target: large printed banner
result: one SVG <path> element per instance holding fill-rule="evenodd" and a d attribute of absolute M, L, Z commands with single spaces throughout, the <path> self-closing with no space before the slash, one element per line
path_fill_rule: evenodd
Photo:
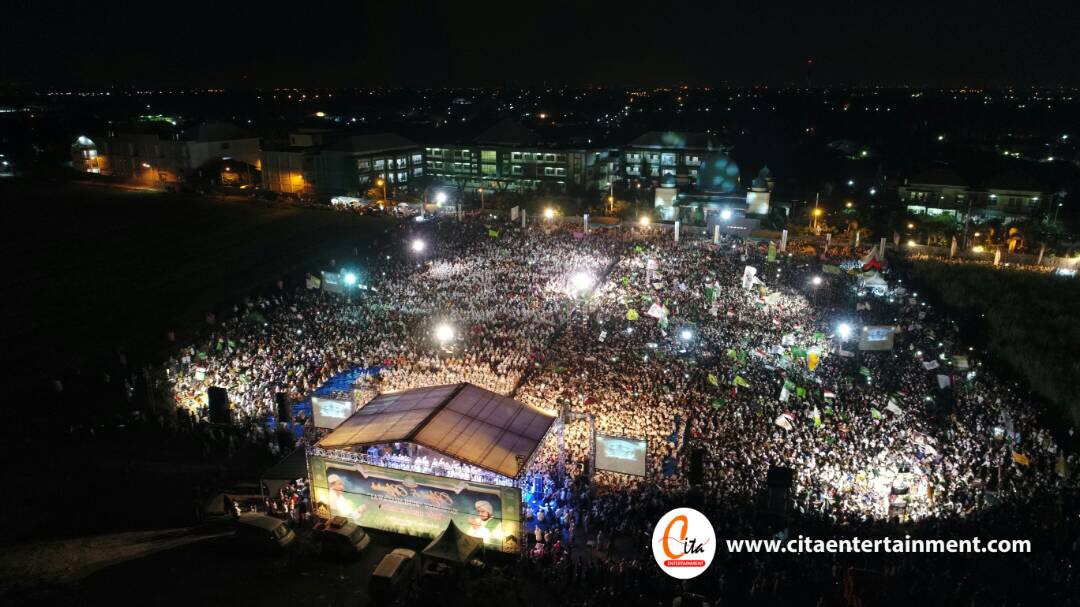
<path fill-rule="evenodd" d="M 452 520 L 466 533 L 483 540 L 486 547 L 506 552 L 517 552 L 520 539 L 520 491 L 516 488 L 491 485 L 413 472 L 309 456 L 316 514 L 322 517 L 343 516 L 362 526 L 420 537 L 435 537 L 445 529 L 448 521 Z"/>

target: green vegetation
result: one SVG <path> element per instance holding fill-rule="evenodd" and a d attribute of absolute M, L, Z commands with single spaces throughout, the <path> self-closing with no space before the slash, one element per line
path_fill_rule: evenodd
<path fill-rule="evenodd" d="M 931 262 L 918 262 L 909 269 L 911 278 L 938 293 L 945 304 L 953 309 L 981 320 L 989 351 L 1008 365 L 1031 385 L 1033 391 L 1058 407 L 1063 416 L 1080 427 L 1080 333 L 1080 283 L 1077 279 L 1023 271 L 997 270 L 982 266 L 969 266 Z"/>

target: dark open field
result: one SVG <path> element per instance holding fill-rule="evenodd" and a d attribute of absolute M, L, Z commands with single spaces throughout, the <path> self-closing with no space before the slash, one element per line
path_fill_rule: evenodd
<path fill-rule="evenodd" d="M 4 375 L 22 387 L 45 378 L 58 377 L 71 368 L 93 369 L 114 359 L 118 348 L 124 348 L 135 366 L 167 351 L 166 332 L 176 330 L 179 342 L 185 344 L 209 311 L 226 308 L 253 289 L 272 288 L 278 279 L 296 279 L 301 272 L 326 267 L 330 259 L 349 262 L 365 253 L 392 224 L 392 220 L 242 200 L 226 200 L 88 185 L 0 182 L 5 228 L 0 250 L 7 276 L 0 326 Z"/>
<path fill-rule="evenodd" d="M 231 314 L 232 305 L 250 293 L 275 289 L 278 279 L 291 289 L 306 273 L 328 267 L 330 259 L 362 270 L 364 260 L 391 237 L 394 220 L 241 200 L 227 200 L 71 183 L 34 183 L 0 182 L 5 227 L 0 246 L 6 277 L 0 326 L 3 409 L 0 436 L 9 454 L 6 481 L 20 488 L 10 516 L 0 517 L 0 542 L 190 524 L 194 503 L 229 483 L 252 480 L 268 465 L 265 450 L 214 447 L 195 434 L 179 436 L 130 416 L 148 400 L 126 397 L 121 379 L 160 360 L 178 345 L 167 342 L 167 331 L 175 330 L 178 344 L 189 344 L 211 310 L 221 319 Z M 54 392 L 50 380 L 63 379 L 63 393 Z M 126 352 L 127 366 L 119 364 L 119 350 Z M 101 380 L 107 371 L 114 381 Z"/>

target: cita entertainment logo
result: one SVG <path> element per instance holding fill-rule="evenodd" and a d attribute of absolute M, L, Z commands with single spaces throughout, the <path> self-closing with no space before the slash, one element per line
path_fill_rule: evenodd
<path fill-rule="evenodd" d="M 670 511 L 663 516 L 656 525 L 652 538 L 652 549 L 657 563 L 664 572 L 677 579 L 691 579 L 703 573 L 712 562 L 716 548 L 716 540 L 713 528 L 706 516 L 696 510 L 688 508 L 679 508 Z"/>

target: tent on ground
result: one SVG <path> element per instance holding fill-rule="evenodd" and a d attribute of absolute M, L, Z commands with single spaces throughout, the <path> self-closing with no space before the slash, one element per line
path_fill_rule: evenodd
<path fill-rule="evenodd" d="M 425 559 L 439 563 L 443 563 L 453 566 L 465 565 L 481 547 L 483 543 L 481 539 L 467 535 L 461 531 L 453 521 L 449 521 L 445 530 L 422 550 L 422 554 Z"/>
<path fill-rule="evenodd" d="M 887 288 L 888 284 L 886 280 L 876 271 L 871 271 L 863 274 L 861 278 L 864 287 L 870 289 L 882 289 Z"/>
<path fill-rule="evenodd" d="M 261 481 L 271 496 L 275 496 L 281 488 L 290 482 L 307 476 L 306 454 L 304 448 L 297 448 L 282 460 L 262 474 Z"/>

